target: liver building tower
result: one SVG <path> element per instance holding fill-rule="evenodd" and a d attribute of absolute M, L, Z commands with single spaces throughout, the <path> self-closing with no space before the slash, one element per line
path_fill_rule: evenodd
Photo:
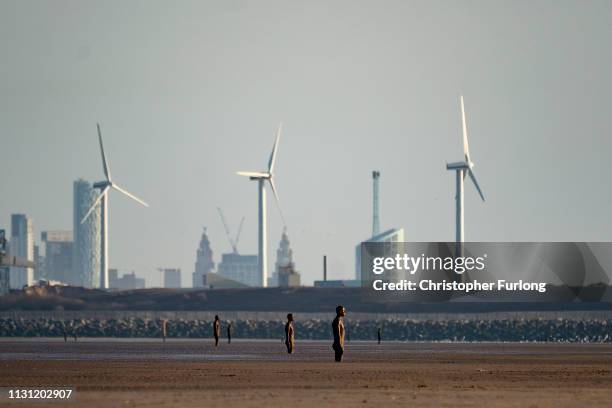
<path fill-rule="evenodd" d="M 204 287 L 204 275 L 213 272 L 215 265 L 213 261 L 213 253 L 211 249 L 206 227 L 204 227 L 199 245 L 197 251 L 195 267 L 195 271 L 193 274 L 193 288 L 200 288 Z"/>

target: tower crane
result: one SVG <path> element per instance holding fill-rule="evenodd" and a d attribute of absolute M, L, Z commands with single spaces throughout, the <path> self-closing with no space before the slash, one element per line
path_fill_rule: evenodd
<path fill-rule="evenodd" d="M 237 248 L 245 217 L 242 217 L 236 234 L 234 238 L 232 238 L 230 230 L 227 222 L 224 216 L 222 209 L 218 206 L 217 208 L 219 215 L 224 227 L 228 241 L 231 247 L 234 254 L 238 254 L 238 250 Z"/>

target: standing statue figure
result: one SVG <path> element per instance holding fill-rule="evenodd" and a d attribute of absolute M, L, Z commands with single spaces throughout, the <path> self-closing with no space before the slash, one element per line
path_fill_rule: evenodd
<path fill-rule="evenodd" d="M 232 343 L 231 342 L 232 332 L 232 321 L 228 322 L 227 331 L 228 344 Z"/>
<path fill-rule="evenodd" d="M 213 323 L 213 333 L 215 341 L 215 347 L 217 347 L 219 342 L 219 340 L 221 333 L 221 326 L 220 322 L 219 317 L 218 315 L 215 315 L 215 319 Z"/>
<path fill-rule="evenodd" d="M 287 322 L 285 326 L 285 346 L 286 344 L 288 354 L 292 354 L 294 347 L 294 338 L 295 332 L 293 314 L 289 313 L 287 316 Z"/>
<path fill-rule="evenodd" d="M 166 321 L 165 319 L 161 321 L 161 330 L 162 338 L 164 343 L 166 342 L 167 332 L 167 319 Z"/>
<path fill-rule="evenodd" d="M 335 353 L 335 361 L 341 363 L 344 351 L 345 330 L 343 318 L 346 314 L 346 309 L 340 305 L 336 307 L 336 316 L 332 323 L 332 328 L 334 341 L 332 347 Z"/>

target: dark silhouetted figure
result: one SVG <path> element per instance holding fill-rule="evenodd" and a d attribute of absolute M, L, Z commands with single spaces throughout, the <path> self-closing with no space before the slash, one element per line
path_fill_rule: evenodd
<path fill-rule="evenodd" d="M 339 305 L 336 309 L 336 316 L 332 323 L 332 328 L 334 341 L 332 347 L 335 353 L 335 362 L 341 362 L 342 360 L 344 350 L 345 330 L 343 318 L 346 314 L 346 310 L 343 306 Z"/>
<path fill-rule="evenodd" d="M 220 321 L 218 315 L 215 315 L 215 319 L 213 323 L 213 333 L 215 341 L 215 347 L 218 346 L 219 340 L 221 333 L 221 326 Z"/>
<path fill-rule="evenodd" d="M 377 335 L 378 340 L 378 344 L 381 344 L 382 337 L 381 332 L 381 328 L 378 328 Z"/>
<path fill-rule="evenodd" d="M 76 328 L 74 332 L 73 331 L 74 342 L 78 341 L 77 340 L 77 335 Z"/>
<path fill-rule="evenodd" d="M 232 324 L 233 323 L 229 322 L 227 328 L 227 332 L 228 344 L 232 343 L 231 342 L 232 330 Z"/>
<path fill-rule="evenodd" d="M 67 332 L 65 326 L 63 328 L 63 333 L 64 341 L 67 342 Z"/>
<path fill-rule="evenodd" d="M 162 325 L 161 329 L 163 342 L 166 342 L 167 332 L 167 320 L 162 320 L 161 325 Z"/>
<path fill-rule="evenodd" d="M 294 349 L 294 334 L 295 334 L 293 314 L 289 313 L 287 316 L 287 322 L 285 326 L 285 346 L 286 344 L 288 354 L 292 354 Z"/>

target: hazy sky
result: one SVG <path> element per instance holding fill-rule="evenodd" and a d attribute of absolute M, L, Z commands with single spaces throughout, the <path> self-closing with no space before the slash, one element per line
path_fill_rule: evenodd
<path fill-rule="evenodd" d="M 23 212 L 33 217 L 37 239 L 43 229 L 72 229 L 72 182 L 79 177 L 98 182 L 103 176 L 94 123 L 100 121 L 114 180 L 151 204 L 146 209 L 118 194 L 110 194 L 110 266 L 144 275 L 149 286 L 159 284 L 158 266 L 182 267 L 184 284 L 190 284 L 202 226 L 208 226 L 216 261 L 230 249 L 215 207 L 221 205 L 233 230 L 243 215 L 247 216 L 239 248 L 243 253 L 257 253 L 257 184 L 234 174 L 238 170 L 264 170 L 279 121 L 285 123 L 277 163 L 277 184 L 298 269 L 305 284 L 321 277 L 321 256 L 328 253 L 330 278 L 351 278 L 354 272 L 354 244 L 369 236 L 371 228 L 371 169 L 381 170 L 381 227 L 405 227 L 407 241 L 453 241 L 455 175 L 445 170 L 445 162 L 462 159 L 459 95 L 464 93 L 474 168 L 488 202 L 482 203 L 472 185 L 466 185 L 466 241 L 612 241 L 612 193 L 610 183 L 612 72 L 612 2 L 608 1 L 221 1 L 0 1 L 0 227 L 10 227 L 10 213 Z M 273 202 L 269 201 L 270 271 L 283 226 Z"/>

